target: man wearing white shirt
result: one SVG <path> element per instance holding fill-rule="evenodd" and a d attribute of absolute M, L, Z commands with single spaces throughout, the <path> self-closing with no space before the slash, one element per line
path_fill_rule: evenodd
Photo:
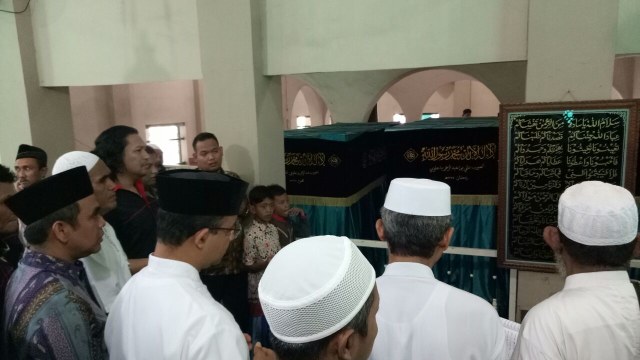
<path fill-rule="evenodd" d="M 91 288 L 98 301 L 107 314 L 110 310 L 111 306 L 119 292 L 131 276 L 126 255 L 116 236 L 114 229 L 109 223 L 104 224 L 100 251 L 79 260 L 83 263 Z M 92 153 L 81 151 L 73 151 L 64 154 L 57 159 L 52 170 L 53 175 L 60 173 L 78 166 L 83 166 L 87 169 L 97 201 L 98 201 L 102 215 L 116 207 L 115 183 L 110 178 L 111 171 L 101 159 Z"/>
<path fill-rule="evenodd" d="M 154 251 L 149 257 L 149 265 L 132 277 L 117 297 L 107 320 L 105 338 L 111 359 L 206 359 L 245 360 L 249 358 L 248 340 L 241 332 L 232 315 L 220 304 L 213 299 L 199 277 L 199 271 L 220 261 L 232 241 L 240 230 L 236 220 L 248 184 L 243 181 L 226 175 L 194 170 L 173 170 L 158 174 L 157 181 L 160 208 L 157 228 L 158 240 Z M 256 344 L 254 359 L 275 358 L 274 353 Z"/>
<path fill-rule="evenodd" d="M 558 226 L 549 226 L 544 229 L 543 238 L 556 255 L 560 272 L 566 279 L 562 290 L 532 308 L 523 320 L 513 359 L 614 359 L 619 360 L 640 359 L 640 308 L 636 291 L 629 278 L 627 271 L 629 262 L 638 246 L 637 233 L 638 213 L 633 194 L 621 187 L 597 181 L 587 181 L 568 187 L 560 197 L 558 208 Z"/>
<path fill-rule="evenodd" d="M 379 219 L 376 224 L 378 236 L 389 244 L 389 263 L 383 275 L 376 280 L 380 298 L 380 307 L 376 318 L 379 330 L 370 359 L 378 360 L 461 359 L 502 359 L 504 348 L 504 331 L 495 309 L 486 301 L 476 296 L 436 280 L 431 269 L 441 257 L 448 246 L 454 230 L 451 225 L 450 187 L 445 183 L 423 179 L 397 178 L 392 181 Z"/>

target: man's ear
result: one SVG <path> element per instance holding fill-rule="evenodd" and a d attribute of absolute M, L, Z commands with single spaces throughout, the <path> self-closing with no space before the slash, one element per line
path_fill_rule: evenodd
<path fill-rule="evenodd" d="M 199 249 L 203 249 L 205 247 L 208 236 L 210 231 L 208 228 L 204 228 L 199 230 L 192 236 L 195 246 Z"/>
<path fill-rule="evenodd" d="M 453 227 L 449 227 L 445 232 L 441 240 L 438 244 L 439 247 L 444 251 L 448 248 L 453 234 L 454 233 L 454 229 Z"/>
<path fill-rule="evenodd" d="M 40 173 L 41 179 L 44 179 L 45 178 L 47 173 L 48 173 L 48 168 L 49 167 L 45 166 L 39 169 Z"/>
<path fill-rule="evenodd" d="M 334 343 L 332 347 L 328 347 L 329 349 L 334 348 L 336 349 L 338 359 L 354 359 L 354 355 L 357 353 L 356 348 L 359 344 L 356 338 L 357 336 L 354 329 L 348 328 L 339 331 L 334 337 L 329 344 Z"/>
<path fill-rule="evenodd" d="M 382 221 L 382 219 L 378 219 L 375 224 L 376 233 L 381 241 L 386 241 L 386 238 L 384 232 L 384 225 Z"/>
<path fill-rule="evenodd" d="M 555 252 L 561 252 L 562 248 L 562 244 L 560 240 L 559 229 L 554 226 L 546 226 L 543 231 L 543 238 L 546 244 Z"/>
<path fill-rule="evenodd" d="M 51 231 L 57 241 L 61 243 L 66 245 L 69 240 L 69 234 L 72 229 L 71 225 L 65 222 L 61 221 L 57 221 L 52 224 Z"/>

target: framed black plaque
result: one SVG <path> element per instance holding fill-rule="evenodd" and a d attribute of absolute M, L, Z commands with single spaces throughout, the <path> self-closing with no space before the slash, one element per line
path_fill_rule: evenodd
<path fill-rule="evenodd" d="M 545 226 L 557 224 L 557 207 L 559 196 L 569 186 L 587 180 L 597 180 L 623 186 L 633 193 L 636 185 L 637 143 L 638 138 L 637 123 L 638 102 L 621 99 L 617 101 L 578 102 L 502 105 L 500 109 L 500 147 L 498 219 L 498 265 L 511 268 L 551 272 L 555 270 L 554 256 L 543 240 L 542 233 Z"/>

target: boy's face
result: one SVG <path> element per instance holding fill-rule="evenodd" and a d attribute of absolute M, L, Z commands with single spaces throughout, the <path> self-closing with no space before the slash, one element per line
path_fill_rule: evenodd
<path fill-rule="evenodd" d="M 256 204 L 250 205 L 250 210 L 256 220 L 263 222 L 269 222 L 274 212 L 274 200 L 271 198 L 265 198 L 263 201 Z"/>
<path fill-rule="evenodd" d="M 290 206 L 288 196 L 285 192 L 284 194 L 276 196 L 274 196 L 274 210 L 275 214 L 286 218 L 288 215 L 290 208 Z"/>

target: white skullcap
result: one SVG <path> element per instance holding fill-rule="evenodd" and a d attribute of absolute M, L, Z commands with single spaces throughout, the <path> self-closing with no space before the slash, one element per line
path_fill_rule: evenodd
<path fill-rule="evenodd" d="M 630 192 L 622 187 L 598 181 L 586 181 L 567 188 L 559 198 L 558 213 L 558 226 L 561 232 L 573 241 L 590 246 L 606 246 L 627 244 L 635 239 L 638 233 L 637 229 L 638 223 L 638 212 L 634 198 Z"/>
<path fill-rule="evenodd" d="M 85 166 L 88 172 L 94 167 L 96 163 L 100 160 L 99 157 L 91 153 L 82 151 L 71 151 L 60 156 L 56 161 L 53 167 L 52 171 L 52 175 L 80 166 Z"/>
<path fill-rule="evenodd" d="M 348 324 L 362 308 L 371 293 L 375 283 L 375 271 L 355 245 L 347 237 L 325 236 L 319 236 L 298 240 L 285 247 L 276 254 L 266 269 L 258 287 L 259 298 L 266 318 L 275 337 L 287 343 L 305 343 L 321 339 L 334 334 Z"/>
<path fill-rule="evenodd" d="M 444 216 L 451 215 L 451 195 L 449 185 L 442 182 L 427 179 L 409 178 L 397 178 L 392 180 L 385 200 L 384 207 L 389 210 L 399 213 L 411 215 L 426 216 Z"/>

